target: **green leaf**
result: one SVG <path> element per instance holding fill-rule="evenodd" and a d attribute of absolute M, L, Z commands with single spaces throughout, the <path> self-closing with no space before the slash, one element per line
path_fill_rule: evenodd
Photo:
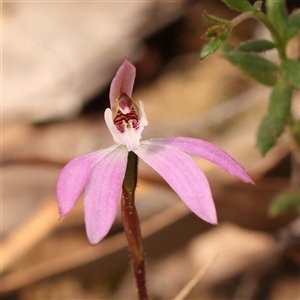
<path fill-rule="evenodd" d="M 282 62 L 281 67 L 282 70 L 284 75 L 288 80 L 296 89 L 300 89 L 300 62 L 297 60 L 291 60 L 291 59 Z"/>
<path fill-rule="evenodd" d="M 209 14 L 205 11 L 204 10 L 202 17 L 203 15 L 203 18 L 214 23 L 222 25 L 222 24 L 224 25 L 228 25 L 232 22 L 229 20 L 223 19 Z"/>
<path fill-rule="evenodd" d="M 273 124 L 277 131 L 278 135 L 283 131 L 290 109 L 292 93 L 293 89 L 288 83 L 281 79 L 279 79 L 272 92 L 270 99 L 268 110 L 269 115 Z"/>
<path fill-rule="evenodd" d="M 296 212 L 300 207 L 300 192 L 298 191 L 286 191 L 277 195 L 273 200 L 269 208 L 269 214 L 273 216 L 274 216 L 291 212 Z"/>
<path fill-rule="evenodd" d="M 245 12 L 252 11 L 252 7 L 250 3 L 246 0 L 221 0 L 226 3 L 227 6 L 241 12 Z"/>
<path fill-rule="evenodd" d="M 253 12 L 258 11 L 260 11 L 263 3 L 263 1 L 256 1 L 253 5 L 252 10 Z"/>
<path fill-rule="evenodd" d="M 285 40 L 287 41 L 294 37 L 298 32 L 299 34 L 300 28 L 300 8 L 296 13 L 291 16 L 290 17 L 288 20 L 288 26 L 287 31 L 285 35 Z"/>
<path fill-rule="evenodd" d="M 267 0 L 266 4 L 267 8 L 267 15 L 272 23 L 279 33 L 282 38 L 284 38 L 287 29 L 288 21 L 288 12 L 284 0 Z"/>
<path fill-rule="evenodd" d="M 266 40 L 249 40 L 249 41 L 242 43 L 238 48 L 239 51 L 250 52 L 262 52 L 275 48 L 275 46 L 273 42 Z"/>
<path fill-rule="evenodd" d="M 289 84 L 284 81 L 285 80 L 279 79 L 272 92 L 268 109 L 268 114 L 263 120 L 258 130 L 257 135 L 257 145 L 262 155 L 264 155 L 275 145 L 276 141 L 280 136 L 284 130 L 285 125 L 289 114 L 291 104 L 292 88 Z"/>
<path fill-rule="evenodd" d="M 293 124 L 291 125 L 293 126 L 290 126 L 291 133 L 295 143 L 298 148 L 300 149 L 300 119 L 299 119 Z"/>
<path fill-rule="evenodd" d="M 230 48 L 227 47 L 223 47 L 223 57 L 233 64 L 238 66 L 250 77 L 265 85 L 272 86 L 276 85 L 277 78 L 276 74 L 278 70 L 277 65 L 270 61 L 256 54 L 238 51 L 230 51 Z"/>
<path fill-rule="evenodd" d="M 201 52 L 200 55 L 201 60 L 202 60 L 216 52 L 223 44 L 223 42 L 221 40 L 212 38 L 214 39 L 209 40 L 211 41 L 203 47 Z"/>
<path fill-rule="evenodd" d="M 256 135 L 256 144 L 260 152 L 263 156 L 275 145 L 276 141 L 275 135 L 276 131 L 273 128 L 269 115 L 266 115 L 262 121 Z"/>
<path fill-rule="evenodd" d="M 230 30 L 229 26 L 223 25 L 216 25 L 209 28 L 204 35 L 204 37 L 209 38 L 219 39 L 220 41 L 225 42 L 225 41 L 228 37 L 230 33 L 231 28 Z"/>
<path fill-rule="evenodd" d="M 223 53 L 227 53 L 229 54 L 235 51 L 236 49 L 237 48 L 229 44 L 224 44 L 224 45 L 222 49 Z"/>

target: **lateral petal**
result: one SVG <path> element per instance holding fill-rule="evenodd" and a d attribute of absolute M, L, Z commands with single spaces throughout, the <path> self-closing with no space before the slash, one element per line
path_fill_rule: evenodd
<path fill-rule="evenodd" d="M 115 145 L 108 148 L 89 153 L 75 158 L 66 164 L 64 168 L 61 171 L 57 183 L 56 193 L 58 204 L 59 211 L 61 218 L 70 212 L 75 205 L 87 181 L 89 174 L 91 170 L 97 163 L 100 160 L 106 155 L 113 151 L 118 145 Z"/>
<path fill-rule="evenodd" d="M 215 224 L 217 223 L 217 219 L 215 207 L 212 197 L 209 184 L 205 176 L 197 164 L 189 155 L 174 148 L 156 144 L 152 144 L 151 141 L 142 141 L 138 150 L 134 151 L 137 155 L 161 175 L 171 187 L 185 203 L 197 216 L 210 223 Z"/>
<path fill-rule="evenodd" d="M 243 181 L 247 183 L 254 184 L 254 183 L 246 171 L 241 164 L 240 164 L 226 152 L 217 146 L 213 144 L 203 140 L 199 139 L 182 137 L 176 137 L 174 138 L 151 139 L 149 144 L 163 145 L 176 148 L 183 151 L 193 154 L 209 161 L 219 166 L 226 171 L 231 174 L 239 178 Z"/>
<path fill-rule="evenodd" d="M 91 171 L 88 181 L 86 185 L 84 201 L 84 207 L 86 230 L 88 238 L 91 244 L 96 244 L 104 238 L 110 229 L 114 221 L 117 212 L 118 204 L 127 163 L 127 158 L 128 152 L 124 146 L 119 146 L 119 147 L 101 159 Z"/>
<path fill-rule="evenodd" d="M 110 95 L 109 93 L 110 101 L 110 107 L 112 108 L 115 101 L 121 94 L 121 93 L 125 93 L 131 98 L 136 73 L 136 69 L 134 65 L 127 59 L 125 59 L 120 67 L 112 81 L 110 88 Z"/>

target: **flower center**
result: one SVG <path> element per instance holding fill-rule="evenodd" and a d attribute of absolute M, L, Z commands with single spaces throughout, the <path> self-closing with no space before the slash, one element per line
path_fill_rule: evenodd
<path fill-rule="evenodd" d="M 127 94 L 123 93 L 119 98 L 118 103 L 119 105 L 117 113 L 113 121 L 118 130 L 122 133 L 128 129 L 133 129 L 137 130 L 139 127 L 139 118 L 137 113 L 134 108 L 133 103 L 131 99 Z"/>

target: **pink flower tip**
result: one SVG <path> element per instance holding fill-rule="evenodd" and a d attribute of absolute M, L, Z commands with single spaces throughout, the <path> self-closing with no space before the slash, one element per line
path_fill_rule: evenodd
<path fill-rule="evenodd" d="M 110 88 L 110 105 L 112 109 L 114 104 L 117 99 L 118 99 L 120 95 L 124 93 L 127 94 L 131 99 L 134 82 L 136 74 L 136 69 L 134 65 L 126 58 L 121 65 L 112 81 Z"/>

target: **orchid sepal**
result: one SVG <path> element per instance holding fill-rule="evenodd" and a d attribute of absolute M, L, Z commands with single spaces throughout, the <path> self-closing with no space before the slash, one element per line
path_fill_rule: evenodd
<path fill-rule="evenodd" d="M 172 138 L 151 139 L 148 143 L 167 146 L 168 147 L 174 147 L 179 150 L 192 154 L 209 161 L 217 165 L 227 172 L 236 177 L 247 183 L 251 184 L 255 184 L 246 171 L 242 165 L 240 164 L 232 157 L 226 152 L 217 146 L 211 143 L 204 140 L 194 138 L 182 137 L 175 137 Z"/>
<path fill-rule="evenodd" d="M 75 205 L 81 193 L 86 185 L 89 175 L 93 167 L 104 157 L 113 151 L 119 146 L 116 145 L 111 146 L 111 147 L 86 154 L 75 158 L 68 162 L 61 171 L 57 181 L 56 195 L 58 202 L 59 213 L 61 219 L 71 211 Z"/>
<path fill-rule="evenodd" d="M 136 73 L 136 69 L 134 65 L 127 59 L 125 59 L 119 68 L 115 76 L 112 81 L 110 88 L 110 92 L 109 96 L 110 100 L 110 107 L 112 108 L 114 105 L 115 101 L 119 98 L 122 93 L 123 93 L 127 94 L 131 99 Z"/>
<path fill-rule="evenodd" d="M 205 176 L 194 160 L 187 154 L 175 148 L 160 145 L 152 144 L 151 141 L 142 141 L 138 150 L 134 151 L 138 156 L 160 174 L 170 186 L 190 209 L 199 217 L 209 223 L 214 224 L 218 224 L 215 206 L 213 200 L 209 184 Z"/>

